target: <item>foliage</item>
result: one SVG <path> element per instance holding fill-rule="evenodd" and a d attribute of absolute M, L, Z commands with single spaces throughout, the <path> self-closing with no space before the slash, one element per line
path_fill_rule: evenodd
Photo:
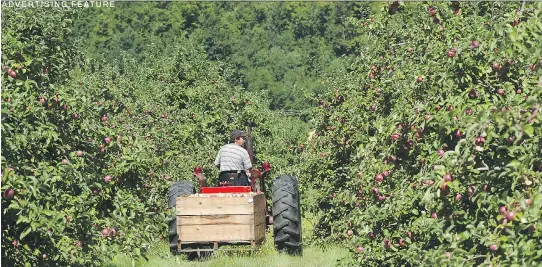
<path fill-rule="evenodd" d="M 367 5 L 353 2 L 343 3 L 231 3 L 227 2 L 207 3 L 158 3 L 126 2 L 113 9 L 86 9 L 80 12 L 73 35 L 86 41 L 88 54 L 94 58 L 103 57 L 108 60 L 114 59 L 124 50 L 144 62 L 151 43 L 168 46 L 187 36 L 196 43 L 203 43 L 210 59 L 226 61 L 235 70 L 230 82 L 241 84 L 251 92 L 267 92 L 272 109 L 302 110 L 311 106 L 304 93 L 321 92 L 323 88 L 319 75 L 336 67 L 333 63 L 337 57 L 352 53 L 357 45 L 354 28 L 343 19 L 352 16 L 362 18 L 367 12 Z"/>
<path fill-rule="evenodd" d="M 534 265 L 541 260 L 540 226 L 542 217 L 542 170 L 540 105 L 542 81 L 541 4 L 526 5 L 521 11 L 519 3 L 394 3 L 385 4 L 367 19 L 349 18 L 350 22 L 358 27 L 359 35 L 368 37 L 359 47 L 359 57 L 349 59 L 351 71 L 332 73 L 326 81 L 328 92 L 319 99 L 319 106 L 314 110 L 315 136 L 309 143 L 309 150 L 303 155 L 304 189 L 317 191 L 317 203 L 307 203 L 321 217 L 315 231 L 322 241 L 339 240 L 351 248 L 352 257 L 342 262 L 349 267 L 356 263 L 371 266 L 434 266 L 440 264 L 459 266 L 500 265 L 515 266 Z"/>

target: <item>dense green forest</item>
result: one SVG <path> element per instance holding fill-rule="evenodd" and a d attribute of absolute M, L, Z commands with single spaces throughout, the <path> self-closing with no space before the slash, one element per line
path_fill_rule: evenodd
<path fill-rule="evenodd" d="M 333 3 L 279 2 L 249 3 L 245 2 L 187 3 L 164 2 L 132 3 L 121 2 L 113 9 L 88 9 L 81 12 L 75 21 L 74 36 L 81 40 L 88 55 L 92 58 L 110 60 L 117 58 L 123 52 L 127 52 L 144 64 L 150 44 L 156 44 L 160 47 L 170 47 L 184 37 L 204 46 L 209 59 L 224 61 L 235 70 L 232 81 L 243 86 L 250 91 L 265 91 L 271 100 L 270 108 L 301 111 L 312 105 L 307 96 L 316 93 L 321 93 L 323 89 L 321 75 L 346 66 L 339 58 L 355 54 L 355 48 L 361 44 L 355 28 L 344 19 L 350 17 L 358 19 L 367 17 L 370 13 L 369 4 L 356 2 Z M 166 49 L 163 53 L 172 53 Z"/>

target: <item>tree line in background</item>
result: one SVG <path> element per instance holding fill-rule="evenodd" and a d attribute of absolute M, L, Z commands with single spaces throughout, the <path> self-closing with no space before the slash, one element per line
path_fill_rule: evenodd
<path fill-rule="evenodd" d="M 153 43 L 163 47 L 171 46 L 183 38 L 188 38 L 203 46 L 210 60 L 222 60 L 233 68 L 232 82 L 241 85 L 251 92 L 264 91 L 271 100 L 270 109 L 304 110 L 312 105 L 305 96 L 323 92 L 321 74 L 346 66 L 338 58 L 355 54 L 355 47 L 359 45 L 358 36 L 354 27 L 347 22 L 346 18 L 352 17 L 358 19 L 367 17 L 371 13 L 370 4 L 353 2 L 335 3 L 295 3 L 273 2 L 261 3 L 227 2 L 205 3 L 181 3 L 169 2 L 136 3 L 120 2 L 115 9 L 88 9 L 81 13 L 75 22 L 74 36 L 80 39 L 89 56 L 109 60 L 117 58 L 121 51 L 126 51 L 144 64 L 147 57 L 146 53 Z M 166 49 L 163 53 L 171 53 Z"/>

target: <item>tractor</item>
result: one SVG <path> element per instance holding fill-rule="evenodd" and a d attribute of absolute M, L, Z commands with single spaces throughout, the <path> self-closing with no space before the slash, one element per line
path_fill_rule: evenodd
<path fill-rule="evenodd" d="M 200 181 L 200 192 L 196 194 L 194 184 L 191 180 L 179 181 L 173 183 L 170 188 L 168 202 L 168 207 L 175 210 L 175 215 L 169 222 L 169 239 L 171 252 L 175 254 L 186 254 L 191 259 L 209 256 L 213 251 L 226 250 L 245 250 L 236 245 L 249 245 L 248 251 L 258 249 L 265 240 L 266 233 L 272 225 L 274 242 L 276 249 L 292 255 L 302 255 L 302 239 L 300 197 L 297 178 L 292 176 L 282 175 L 275 178 L 272 185 L 272 206 L 267 202 L 265 192 L 265 180 L 271 173 L 271 166 L 269 162 L 263 162 L 260 170 L 253 167 L 251 174 L 251 186 L 232 186 L 226 183 L 221 183 L 215 187 L 203 186 Z M 247 131 L 249 136 L 245 145 L 253 166 L 255 166 L 253 143 L 250 126 Z M 203 175 L 201 167 L 194 167 L 194 176 Z"/>

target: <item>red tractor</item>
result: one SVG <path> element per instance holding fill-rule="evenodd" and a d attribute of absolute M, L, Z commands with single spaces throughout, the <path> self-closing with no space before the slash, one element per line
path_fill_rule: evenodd
<path fill-rule="evenodd" d="M 297 177 L 282 175 L 274 179 L 271 192 L 272 202 L 272 207 L 267 203 L 265 195 L 265 180 L 271 173 L 271 165 L 265 161 L 261 166 L 261 170 L 254 168 L 251 173 L 251 186 L 230 186 L 226 184 L 221 184 L 216 187 L 204 187 L 200 182 L 200 192 L 196 194 L 193 181 L 178 181 L 173 183 L 169 193 L 168 206 L 176 211 L 175 217 L 169 221 L 169 237 L 171 252 L 187 254 L 189 259 L 207 256 L 212 252 L 218 250 L 225 250 L 222 245 L 252 245 L 251 249 L 257 249 L 265 240 L 265 233 L 269 226 L 273 224 L 274 244 L 277 249 L 293 255 L 302 255 L 302 238 L 300 200 Z M 246 147 L 254 167 L 253 142 L 252 137 L 248 137 Z M 201 168 L 197 166 L 194 170 L 194 175 L 203 175 Z"/>

